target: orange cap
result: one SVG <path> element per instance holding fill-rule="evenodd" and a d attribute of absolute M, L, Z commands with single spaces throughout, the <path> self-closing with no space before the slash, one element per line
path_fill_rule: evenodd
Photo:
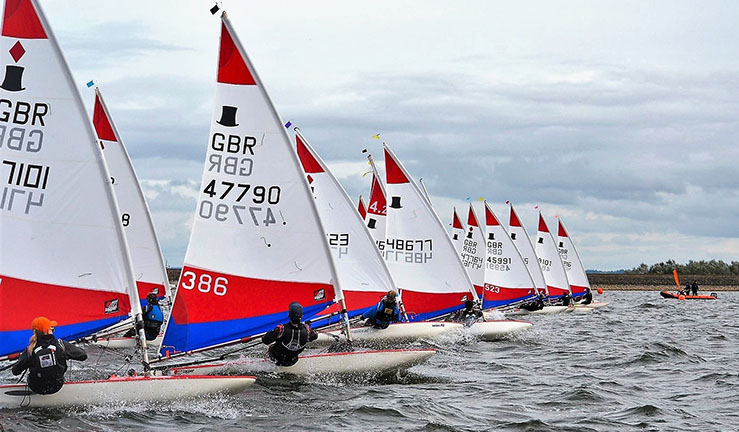
<path fill-rule="evenodd" d="M 51 328 L 57 326 L 57 322 L 48 319 L 48 318 L 41 316 L 43 317 L 37 317 L 33 319 L 32 324 L 32 330 L 38 331 L 44 333 L 48 332 Z"/>

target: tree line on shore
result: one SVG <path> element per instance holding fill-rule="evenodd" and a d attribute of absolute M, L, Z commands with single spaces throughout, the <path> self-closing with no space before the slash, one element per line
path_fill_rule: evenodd
<path fill-rule="evenodd" d="M 739 275 L 739 261 L 734 261 L 727 263 L 721 260 L 712 260 L 708 261 L 704 260 L 697 261 L 691 260 L 684 264 L 680 264 L 671 259 L 666 261 L 650 265 L 643 263 L 638 266 L 628 270 L 624 270 L 623 274 L 672 274 L 673 270 L 677 270 L 678 274 L 703 275 Z"/>

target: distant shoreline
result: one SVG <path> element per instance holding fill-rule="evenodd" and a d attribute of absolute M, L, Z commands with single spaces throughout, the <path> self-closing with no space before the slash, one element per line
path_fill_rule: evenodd
<path fill-rule="evenodd" d="M 676 291 L 676 285 L 672 275 L 639 274 L 589 274 L 588 277 L 592 287 L 607 290 L 630 291 L 660 291 L 665 290 L 672 291 Z M 701 292 L 720 291 L 739 291 L 739 275 L 678 275 L 681 285 L 684 287 L 686 283 L 696 280 Z"/>
<path fill-rule="evenodd" d="M 638 274 L 589 274 L 588 277 L 592 287 L 596 289 L 601 288 L 607 291 L 660 291 L 664 290 L 673 291 L 677 289 L 672 275 Z M 697 281 L 701 292 L 722 291 L 739 291 L 739 275 L 678 275 L 683 286 L 688 282 Z M 170 284 L 177 284 L 181 268 L 169 268 L 168 273 Z"/>

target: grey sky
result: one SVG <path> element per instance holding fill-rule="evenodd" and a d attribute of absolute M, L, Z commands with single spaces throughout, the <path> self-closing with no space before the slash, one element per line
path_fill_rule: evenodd
<path fill-rule="evenodd" d="M 223 2 L 281 117 L 296 124 L 339 176 L 351 195 L 366 194 L 369 184 L 361 149 L 367 146 L 380 158 L 379 143 L 369 137 L 379 132 L 417 179 L 423 176 L 442 220 L 449 221 L 452 206 L 465 207 L 465 197 L 485 197 L 500 214 L 507 199 L 514 202 L 530 232 L 536 228 L 533 206 L 538 204 L 552 225 L 554 214 L 563 216 L 587 268 L 614 269 L 670 259 L 739 259 L 738 147 L 739 119 L 739 5 L 734 2 L 543 1 L 529 2 L 374 1 L 370 2 L 314 1 L 243 2 Z M 180 266 L 184 255 L 205 152 L 214 91 L 219 21 L 208 13 L 211 1 L 112 2 L 86 1 L 42 1 L 43 5 L 88 104 L 93 94 L 83 84 L 92 78 L 99 84 L 144 185 L 169 265 Z"/>

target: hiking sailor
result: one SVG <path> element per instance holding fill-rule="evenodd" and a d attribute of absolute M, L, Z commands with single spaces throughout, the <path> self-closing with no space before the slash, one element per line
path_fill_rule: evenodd
<path fill-rule="evenodd" d="M 279 325 L 262 336 L 262 342 L 267 345 L 272 344 L 268 350 L 268 357 L 279 366 L 291 366 L 298 362 L 299 355 L 304 349 L 306 344 L 310 341 L 316 340 L 318 337 L 317 333 L 311 329 L 307 323 L 302 323 L 303 309 L 300 303 L 294 302 L 289 305 L 289 322 L 283 325 Z"/>
<path fill-rule="evenodd" d="M 37 394 L 52 394 L 58 392 L 65 384 L 64 375 L 67 369 L 67 359 L 82 361 L 87 360 L 87 355 L 84 350 L 63 340 L 54 338 L 53 331 L 58 322 L 52 321 L 45 317 L 36 317 L 32 322 L 33 334 L 30 339 L 28 347 L 20 354 L 19 359 L 12 368 L 13 375 L 19 375 L 27 369 L 29 370 L 28 381 L 28 387 Z"/>
<path fill-rule="evenodd" d="M 401 321 L 400 314 L 400 310 L 396 298 L 396 293 L 394 290 L 390 290 L 377 304 L 369 308 L 362 314 L 362 318 L 367 320 L 366 324 L 379 329 L 386 329 L 391 323 Z"/>

